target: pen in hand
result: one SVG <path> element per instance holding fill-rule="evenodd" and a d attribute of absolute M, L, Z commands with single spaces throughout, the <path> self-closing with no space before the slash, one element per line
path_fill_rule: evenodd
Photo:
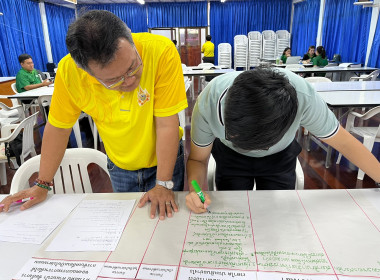
<path fill-rule="evenodd" d="M 16 201 L 11 204 L 12 205 L 23 203 L 30 200 L 34 199 L 34 197 L 30 197 L 30 198 L 21 199 Z M 0 207 L 4 207 L 5 206 L 4 204 L 0 204 Z"/>
<path fill-rule="evenodd" d="M 203 204 L 205 202 L 205 198 L 203 193 L 199 185 L 196 180 L 192 180 L 191 183 L 196 193 L 200 199 Z M 207 208 L 206 209 L 208 213 L 211 213 Z"/>

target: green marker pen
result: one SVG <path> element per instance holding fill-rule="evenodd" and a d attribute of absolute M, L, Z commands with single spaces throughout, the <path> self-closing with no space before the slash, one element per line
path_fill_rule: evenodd
<path fill-rule="evenodd" d="M 199 185 L 196 180 L 192 180 L 191 183 L 196 193 L 200 199 L 203 204 L 205 202 L 205 198 L 203 193 Z M 207 208 L 205 209 L 209 212 L 207 213 L 211 213 Z"/>

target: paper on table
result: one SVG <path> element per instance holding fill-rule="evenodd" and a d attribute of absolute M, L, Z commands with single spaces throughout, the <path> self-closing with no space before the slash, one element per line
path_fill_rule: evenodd
<path fill-rule="evenodd" d="M 79 203 L 83 199 L 85 195 L 73 195 L 66 194 L 62 195 L 56 195 L 49 197 L 43 202 L 27 210 L 23 211 L 19 211 L 20 205 L 14 207 L 7 213 L 0 214 L 5 216 L 4 220 L 0 224 L 0 241 L 37 244 L 41 244 L 50 234 L 69 214 Z"/>
<path fill-rule="evenodd" d="M 114 251 L 116 248 L 126 223 L 134 206 L 135 200 L 84 200 L 77 208 L 73 214 L 45 251 Z"/>

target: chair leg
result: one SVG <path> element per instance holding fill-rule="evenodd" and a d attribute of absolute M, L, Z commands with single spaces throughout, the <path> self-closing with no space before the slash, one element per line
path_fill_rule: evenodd
<path fill-rule="evenodd" d="M 342 157 L 342 155 L 343 154 L 339 153 L 336 163 L 337 164 L 339 165 Z"/>
<path fill-rule="evenodd" d="M 6 163 L 5 162 L 1 162 L 3 163 L 0 163 L 0 177 L 1 185 L 7 185 L 6 167 Z"/>
<path fill-rule="evenodd" d="M 96 125 L 95 124 L 94 122 L 93 125 L 93 133 L 94 145 L 94 149 L 97 150 L 98 139 L 97 134 L 98 134 Z"/>
<path fill-rule="evenodd" d="M 82 144 L 81 135 L 79 125 L 78 119 L 73 127 L 74 134 L 76 139 L 78 148 L 82 148 L 83 147 Z"/>

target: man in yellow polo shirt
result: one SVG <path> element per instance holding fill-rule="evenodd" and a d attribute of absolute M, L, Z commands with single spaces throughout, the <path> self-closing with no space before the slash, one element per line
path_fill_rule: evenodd
<path fill-rule="evenodd" d="M 106 11 L 93 10 L 84 14 L 69 26 L 66 41 L 67 47 L 70 53 L 60 61 L 55 81 L 55 87 L 49 115 L 49 121 L 45 129 L 42 146 L 40 172 L 35 186 L 5 199 L 4 211 L 8 210 L 15 197 L 35 197 L 21 207 L 25 209 L 45 199 L 48 191 L 43 187 L 49 185 L 63 157 L 71 130 L 82 110 L 94 119 L 108 155 L 108 166 L 114 192 L 146 192 L 138 204 L 141 208 L 146 202 L 151 201 L 150 217 L 154 219 L 157 209 L 160 219 L 173 216 L 172 210 L 178 211 L 172 190 L 183 190 L 184 172 L 183 145 L 180 141 L 183 132 L 179 128 L 178 113 L 187 107 L 187 102 L 180 58 L 174 44 L 167 38 L 147 33 L 131 34 L 129 28 L 115 15 Z"/>
<path fill-rule="evenodd" d="M 206 37 L 206 41 L 203 45 L 201 51 L 203 54 L 204 52 L 204 57 L 202 58 L 204 63 L 210 63 L 215 64 L 214 61 L 214 45 L 211 41 L 211 35 L 207 35 Z"/>

